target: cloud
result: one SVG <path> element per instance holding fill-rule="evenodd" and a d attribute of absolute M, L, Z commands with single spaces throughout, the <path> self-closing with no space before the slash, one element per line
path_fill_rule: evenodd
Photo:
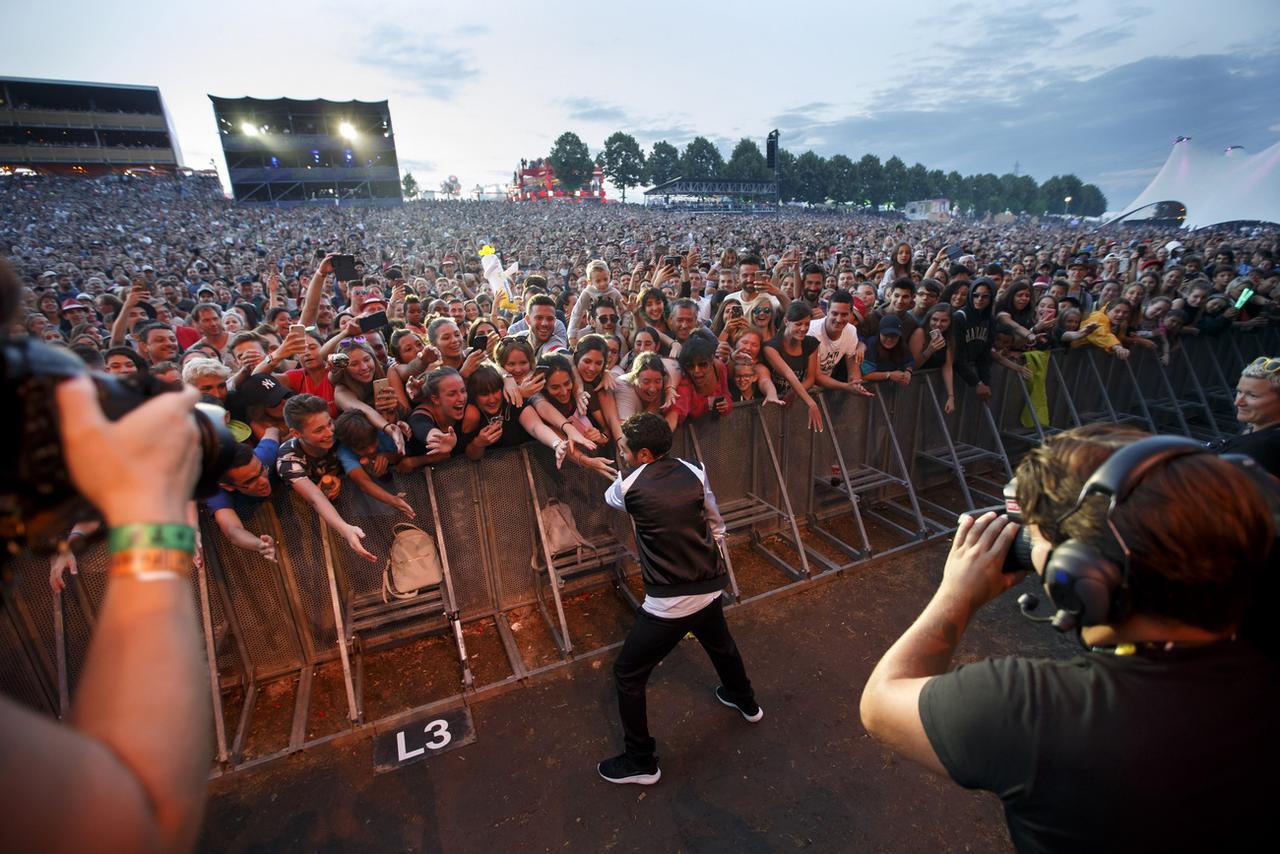
<path fill-rule="evenodd" d="M 627 115 L 621 108 L 589 97 L 561 98 L 558 102 L 568 109 L 568 118 L 579 121 L 591 121 L 620 123 L 626 121 Z"/>
<path fill-rule="evenodd" d="M 868 151 L 885 159 L 896 154 L 909 164 L 919 161 L 931 168 L 1003 174 L 1018 164 L 1021 172 L 1043 180 L 1054 174 L 1074 173 L 1087 182 L 1098 182 L 1114 208 L 1142 190 L 1152 171 L 1165 161 L 1172 138 L 1185 133 L 1208 145 L 1242 144 L 1255 151 L 1274 143 L 1274 93 L 1280 90 L 1280 50 L 1267 53 L 1251 56 L 1206 55 L 1183 57 L 1150 57 L 1115 67 L 1102 73 L 1082 73 L 1082 69 L 1040 69 L 1015 92 L 977 90 L 936 103 L 888 97 L 857 113 L 829 120 L 792 121 L 780 124 L 784 147 L 798 154 L 805 148 L 796 141 L 810 142 L 819 154 L 845 153 L 855 159 Z"/>
<path fill-rule="evenodd" d="M 357 59 L 362 64 L 386 72 L 391 78 L 411 91 L 444 101 L 451 100 L 461 84 L 478 76 L 478 70 L 470 61 L 471 52 L 444 44 L 436 37 L 415 35 L 398 26 L 379 25 L 370 32 Z M 456 38 L 481 34 L 487 30 L 481 25 L 459 28 L 448 41 L 452 43 Z"/>

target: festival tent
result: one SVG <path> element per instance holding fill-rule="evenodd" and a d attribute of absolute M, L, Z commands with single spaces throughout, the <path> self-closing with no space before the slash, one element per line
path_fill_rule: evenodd
<path fill-rule="evenodd" d="M 1175 142 L 1166 162 L 1147 187 L 1115 217 L 1114 222 L 1161 202 L 1178 202 L 1186 208 L 1185 228 L 1200 228 L 1224 222 L 1241 221 L 1280 222 L 1280 141 L 1258 154 L 1249 154 L 1241 147 L 1230 147 L 1223 153 L 1212 152 L 1194 145 L 1189 137 L 1180 137 Z"/>

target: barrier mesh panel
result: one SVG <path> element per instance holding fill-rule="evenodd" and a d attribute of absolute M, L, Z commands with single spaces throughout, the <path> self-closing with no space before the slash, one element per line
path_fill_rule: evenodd
<path fill-rule="evenodd" d="M 35 672 L 34 663 L 30 661 L 19 634 L 20 629 L 15 625 L 11 608 L 7 604 L 0 607 L 0 690 L 3 694 L 35 711 L 52 715 L 57 711 L 50 706 L 50 699 L 42 687 Z"/>
<path fill-rule="evenodd" d="M 333 615 L 318 516 L 308 503 L 290 490 L 273 497 L 273 504 L 280 526 L 281 540 L 288 559 L 281 566 L 290 576 L 297 589 L 302 613 L 297 614 L 301 630 L 306 633 L 317 659 L 321 660 L 336 656 L 337 635 Z M 334 552 L 349 549 L 344 541 L 334 545 Z M 344 483 L 344 489 L 350 487 L 350 483 Z"/>
<path fill-rule="evenodd" d="M 441 527 L 441 539 L 447 551 L 450 575 L 458 609 L 464 618 L 491 611 L 493 607 L 486 570 L 485 520 L 496 521 L 494 514 L 502 515 L 503 505 L 484 505 L 475 491 L 477 468 L 484 466 L 462 458 L 454 458 L 432 468 L 431 475 L 434 486 Z M 420 518 L 429 518 L 430 509 L 424 492 Z M 500 561 L 505 558 L 501 554 L 493 556 L 492 561 Z M 417 507 L 416 501 L 410 497 L 410 503 Z M 425 478 L 420 483 L 425 490 Z"/>
<path fill-rule="evenodd" d="M 521 449 L 511 448 L 486 454 L 481 464 L 479 479 L 482 517 L 491 546 L 492 561 L 491 566 L 498 609 L 505 610 L 535 602 L 534 575 L 531 560 L 535 552 L 536 533 L 533 514 L 534 502 L 530 495 Z"/>
<path fill-rule="evenodd" d="M 206 517 L 202 521 L 202 541 L 208 569 L 210 610 L 214 613 L 214 626 L 219 626 L 223 605 L 216 585 L 223 584 L 235 615 L 237 625 L 254 677 L 297 668 L 302 665 L 303 655 L 294 626 L 292 609 L 283 592 L 279 564 L 273 564 L 255 553 L 234 547 L 221 533 L 214 521 Z M 247 530 L 255 534 L 275 535 L 264 504 L 251 518 L 242 521 Z M 228 638 L 219 652 L 218 666 L 220 674 L 227 674 L 234 665 L 231 658 L 232 642 Z"/>

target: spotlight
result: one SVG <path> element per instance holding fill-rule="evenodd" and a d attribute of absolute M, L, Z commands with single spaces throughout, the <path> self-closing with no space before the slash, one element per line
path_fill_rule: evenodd
<path fill-rule="evenodd" d="M 256 136 L 260 134 L 258 128 L 248 121 L 246 121 L 241 123 L 240 128 L 245 135 L 252 136 Z"/>
<path fill-rule="evenodd" d="M 352 124 L 344 121 L 340 123 L 338 129 L 339 135 L 347 139 L 352 140 L 356 139 L 357 133 Z"/>

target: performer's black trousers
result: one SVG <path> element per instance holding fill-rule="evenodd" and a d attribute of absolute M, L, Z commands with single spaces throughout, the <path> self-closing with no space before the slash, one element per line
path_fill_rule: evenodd
<path fill-rule="evenodd" d="M 717 599 L 693 615 L 673 620 L 658 618 L 641 609 L 636 623 L 628 635 L 614 669 L 620 714 L 624 730 L 626 754 L 643 768 L 655 761 L 656 742 L 650 736 L 647 722 L 646 685 L 652 671 L 677 645 L 687 633 L 693 633 L 711 659 L 728 698 L 747 706 L 754 704 L 754 695 L 740 654 L 730 633 L 724 616 L 721 599 Z"/>

